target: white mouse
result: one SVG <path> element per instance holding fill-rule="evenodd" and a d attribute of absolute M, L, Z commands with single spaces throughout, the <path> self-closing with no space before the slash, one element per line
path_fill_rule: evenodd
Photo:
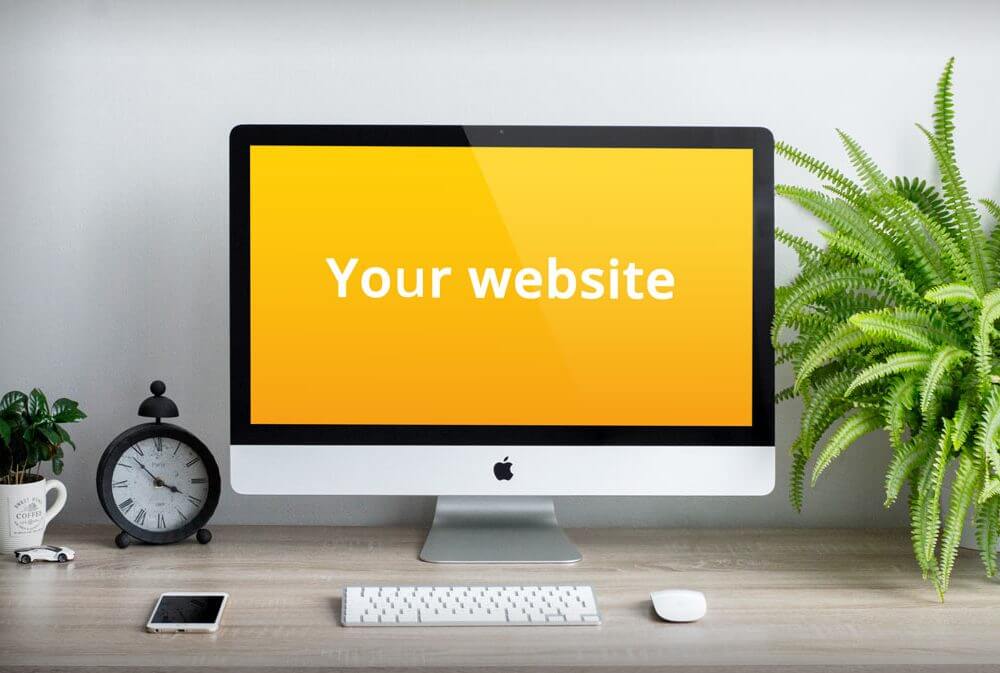
<path fill-rule="evenodd" d="M 679 589 L 670 589 L 650 593 L 651 598 L 655 611 L 663 620 L 671 622 L 691 622 L 699 620 L 706 614 L 707 606 L 704 594 L 698 591 Z"/>

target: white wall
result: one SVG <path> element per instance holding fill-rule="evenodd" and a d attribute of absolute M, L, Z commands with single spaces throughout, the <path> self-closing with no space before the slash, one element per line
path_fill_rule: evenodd
<path fill-rule="evenodd" d="M 53 395 L 78 398 L 91 417 L 73 430 L 81 449 L 66 461 L 70 501 L 64 520 L 102 520 L 93 482 L 100 451 L 120 429 L 138 422 L 134 411 L 152 378 L 164 378 L 183 415 L 178 419 L 216 449 L 228 474 L 227 133 L 236 123 L 471 123 L 763 125 L 778 136 L 841 163 L 833 127 L 854 133 L 891 172 L 929 175 L 929 154 L 912 123 L 929 119 L 933 84 L 948 55 L 956 55 L 959 155 L 975 194 L 1000 194 L 997 129 L 1000 4 L 983 2 L 689 1 L 666 2 L 343 2 L 3 2 L 0 13 L 0 389 L 41 387 Z M 853 449 L 809 495 L 801 517 L 787 506 L 784 455 L 798 420 L 798 408 L 785 404 L 778 410 L 779 486 L 770 497 L 751 499 L 563 499 L 559 514 L 568 525 L 900 525 L 904 513 L 882 511 L 880 489 L 887 452 L 881 440 Z M 433 503 L 418 498 L 244 497 L 227 491 L 216 518 L 225 522 L 368 523 L 427 522 Z M 780 203 L 779 225 L 815 237 L 814 223 Z M 789 280 L 795 259 L 778 250 L 778 281 Z M 779 162 L 778 181 L 806 180 L 805 175 Z"/>

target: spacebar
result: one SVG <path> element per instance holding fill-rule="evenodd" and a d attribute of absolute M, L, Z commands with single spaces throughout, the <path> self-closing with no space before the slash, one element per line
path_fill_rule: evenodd
<path fill-rule="evenodd" d="M 436 623 L 440 624 L 449 623 L 461 624 L 466 623 L 483 623 L 506 624 L 507 620 L 505 614 L 465 615 L 458 615 L 421 610 L 419 613 L 421 623 L 426 623 L 431 624 Z"/>

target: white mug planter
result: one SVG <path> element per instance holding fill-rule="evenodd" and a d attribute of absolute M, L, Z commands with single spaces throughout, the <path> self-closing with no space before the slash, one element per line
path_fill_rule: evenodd
<path fill-rule="evenodd" d="M 9 554 L 17 549 L 42 545 L 46 525 L 60 512 L 66 502 L 67 492 L 62 482 L 35 475 L 35 479 L 26 483 L 10 485 L 0 483 L 0 553 Z M 51 507 L 46 508 L 46 495 L 51 490 L 56 490 L 57 496 Z"/>

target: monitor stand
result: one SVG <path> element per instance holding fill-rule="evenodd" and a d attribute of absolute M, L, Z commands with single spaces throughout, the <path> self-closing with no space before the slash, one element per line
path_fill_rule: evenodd
<path fill-rule="evenodd" d="M 548 497 L 504 496 L 439 496 L 437 500 L 433 522 L 420 555 L 421 560 L 434 563 L 574 563 L 582 559 L 580 552 L 568 539 L 557 522 L 553 500 Z"/>

